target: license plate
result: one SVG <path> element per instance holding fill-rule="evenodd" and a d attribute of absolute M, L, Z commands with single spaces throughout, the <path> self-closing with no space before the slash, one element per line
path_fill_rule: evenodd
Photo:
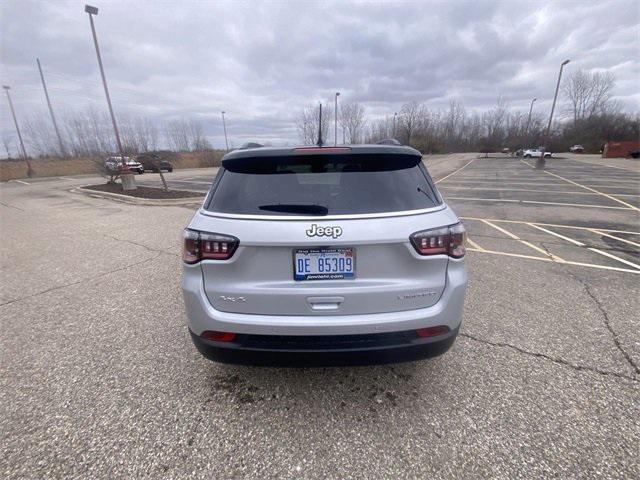
<path fill-rule="evenodd" d="M 353 248 L 319 248 L 317 249 L 298 249 L 294 251 L 294 278 L 297 281 L 312 280 L 325 280 L 348 279 L 355 278 L 355 253 Z"/>

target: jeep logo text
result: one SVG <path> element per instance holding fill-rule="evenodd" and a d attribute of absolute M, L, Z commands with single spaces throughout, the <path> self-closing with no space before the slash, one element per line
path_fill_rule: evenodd
<path fill-rule="evenodd" d="M 310 237 L 319 236 L 327 236 L 331 237 L 336 238 L 342 235 L 342 227 L 325 227 L 319 226 L 315 224 L 312 224 L 309 230 L 306 230 L 306 235 Z"/>

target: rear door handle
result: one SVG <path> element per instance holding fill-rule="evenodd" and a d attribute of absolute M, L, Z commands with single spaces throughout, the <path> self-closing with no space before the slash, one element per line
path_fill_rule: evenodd
<path fill-rule="evenodd" d="M 344 300 L 344 297 L 308 297 L 307 301 L 313 310 L 335 310 L 339 309 L 340 305 Z"/>

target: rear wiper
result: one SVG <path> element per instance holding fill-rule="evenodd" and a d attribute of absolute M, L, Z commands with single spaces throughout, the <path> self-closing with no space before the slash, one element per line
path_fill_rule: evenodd
<path fill-rule="evenodd" d="M 273 205 L 262 205 L 258 207 L 261 211 L 262 210 L 295 214 L 306 214 L 322 216 L 326 216 L 328 213 L 328 208 L 324 206 L 312 204 L 275 204 Z"/>
<path fill-rule="evenodd" d="M 426 196 L 431 200 L 435 202 L 435 199 L 432 197 L 433 196 L 424 190 L 419 186 L 417 186 L 417 191 L 421 192 L 422 193 Z"/>

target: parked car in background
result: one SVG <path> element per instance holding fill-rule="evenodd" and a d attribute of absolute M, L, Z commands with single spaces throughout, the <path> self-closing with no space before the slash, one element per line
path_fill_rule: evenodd
<path fill-rule="evenodd" d="M 581 145 L 577 144 L 570 147 L 569 151 L 572 153 L 584 153 L 584 147 Z"/>
<path fill-rule="evenodd" d="M 629 151 L 629 156 L 635 159 L 636 159 L 640 158 L 640 150 Z"/>
<path fill-rule="evenodd" d="M 108 157 L 105 161 L 105 168 L 109 171 L 116 172 L 120 170 L 122 163 L 122 157 L 118 156 Z M 124 157 L 126 163 L 129 169 L 138 173 L 143 175 L 144 171 L 142 164 L 134 160 L 130 159 L 130 157 Z"/>
<path fill-rule="evenodd" d="M 540 148 L 540 147 L 536 148 L 523 150 L 523 156 L 527 158 L 538 158 L 540 157 L 542 152 Z M 548 158 L 552 157 L 552 153 L 550 152 L 545 151 L 544 156 L 546 158 Z"/>
<path fill-rule="evenodd" d="M 169 162 L 160 156 L 156 154 L 150 153 L 146 153 L 137 156 L 137 161 L 142 164 L 144 170 L 150 170 L 154 172 L 158 172 L 161 170 L 165 170 L 168 172 L 173 172 L 173 165 Z"/>
<path fill-rule="evenodd" d="M 510 153 L 510 149 L 508 147 L 501 149 L 501 153 L 505 154 L 509 154 Z"/>

